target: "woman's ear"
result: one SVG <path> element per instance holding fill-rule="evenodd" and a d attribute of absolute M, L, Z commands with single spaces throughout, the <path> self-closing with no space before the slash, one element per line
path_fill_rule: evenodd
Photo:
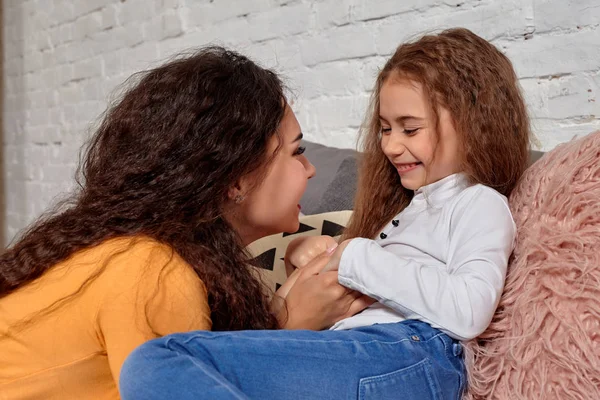
<path fill-rule="evenodd" d="M 242 178 L 235 183 L 235 184 L 231 186 L 228 192 L 228 198 L 236 204 L 242 203 L 245 198 L 245 193 L 247 192 L 245 179 Z"/>

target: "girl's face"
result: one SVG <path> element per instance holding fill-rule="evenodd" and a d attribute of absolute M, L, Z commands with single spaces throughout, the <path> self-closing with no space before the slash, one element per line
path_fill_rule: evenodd
<path fill-rule="evenodd" d="M 300 200 L 305 191 L 308 179 L 315 175 L 315 168 L 303 154 L 304 150 L 300 145 L 302 137 L 301 129 L 293 112 L 288 106 L 279 128 L 279 136 L 273 136 L 269 145 L 268 155 L 273 155 L 281 141 L 281 145 L 264 178 L 254 190 L 246 190 L 252 187 L 251 177 L 244 179 L 240 182 L 240 194 L 245 197 L 238 201 L 234 226 L 246 244 L 265 236 L 282 232 L 296 232 L 299 227 Z"/>
<path fill-rule="evenodd" d="M 438 107 L 439 121 L 436 136 L 434 115 L 430 112 L 430 108 L 421 84 L 407 79 L 397 79 L 392 76 L 385 81 L 380 91 L 380 106 L 379 110 L 381 129 L 381 148 L 400 176 L 402 186 L 411 190 L 415 190 L 460 171 L 459 148 L 459 142 L 450 113 L 443 107 Z"/>

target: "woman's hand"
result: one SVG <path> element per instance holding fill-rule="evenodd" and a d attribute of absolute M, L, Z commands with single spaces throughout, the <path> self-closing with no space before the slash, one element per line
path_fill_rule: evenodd
<path fill-rule="evenodd" d="M 325 235 L 319 236 L 304 236 L 296 238 L 290 242 L 286 250 L 284 260 L 287 276 L 290 277 L 295 270 L 303 268 L 318 256 L 327 251 L 331 251 L 337 246 L 337 242 L 331 236 Z"/>
<path fill-rule="evenodd" d="M 317 257 L 302 269 L 296 270 L 280 288 L 276 293 L 272 303 L 274 310 L 280 322 L 280 326 L 285 329 L 306 329 L 319 330 L 328 328 L 336 322 L 360 312 L 375 301 L 355 291 L 345 288 L 338 283 L 337 271 L 318 273 L 325 267 L 330 257 L 325 253 Z"/>
<path fill-rule="evenodd" d="M 344 241 L 338 246 L 333 251 L 331 256 L 322 271 L 323 272 L 332 271 L 336 271 L 339 269 L 339 265 L 341 260 L 342 254 L 350 242 L 352 240 L 350 239 Z"/>

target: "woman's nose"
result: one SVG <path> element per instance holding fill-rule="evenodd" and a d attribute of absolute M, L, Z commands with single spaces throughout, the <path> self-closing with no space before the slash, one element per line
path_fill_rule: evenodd
<path fill-rule="evenodd" d="M 312 163 L 306 158 L 305 157 L 306 161 L 305 164 L 305 168 L 307 173 L 308 179 L 309 179 L 315 176 L 316 174 L 316 169 Z"/>

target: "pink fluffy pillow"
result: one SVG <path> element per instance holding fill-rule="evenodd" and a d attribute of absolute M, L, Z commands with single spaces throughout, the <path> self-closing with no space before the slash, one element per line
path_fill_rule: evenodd
<path fill-rule="evenodd" d="M 518 229 L 517 243 L 507 276 L 506 285 L 499 307 L 489 328 L 483 335 L 467 344 L 467 363 L 470 375 L 468 399 L 600 399 L 600 131 L 577 140 L 561 145 L 549 153 L 527 170 L 522 180 L 510 197 L 510 204 Z"/>

